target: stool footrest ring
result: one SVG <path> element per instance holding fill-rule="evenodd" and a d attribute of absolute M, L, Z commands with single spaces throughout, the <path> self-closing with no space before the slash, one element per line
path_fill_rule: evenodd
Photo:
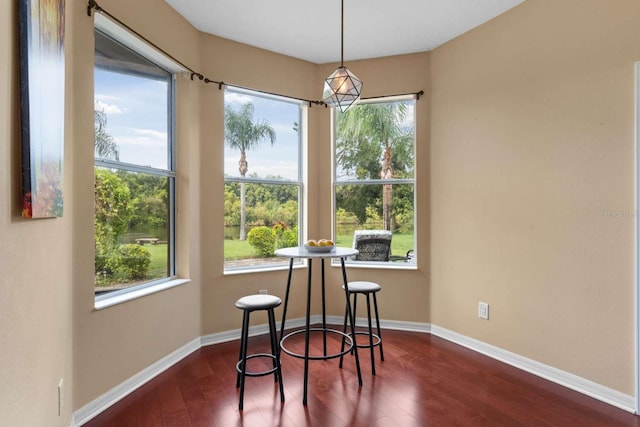
<path fill-rule="evenodd" d="M 278 370 L 278 366 L 269 370 L 260 372 L 252 372 L 246 371 L 245 376 L 257 377 L 264 376 L 272 374 Z M 271 354 L 265 353 L 258 353 L 256 354 L 248 355 L 246 358 L 247 361 L 253 358 L 269 358 L 276 361 L 276 356 Z M 238 361 L 236 365 L 236 369 L 238 373 L 242 373 L 242 361 Z"/>
<path fill-rule="evenodd" d="M 317 332 L 325 332 L 339 335 L 346 340 L 345 350 L 333 354 L 325 355 L 309 355 L 308 360 L 326 360 L 342 356 L 348 353 L 352 350 L 354 342 L 351 336 L 335 329 L 314 328 L 310 328 L 308 333 Z M 306 355 L 293 352 L 285 347 L 285 341 L 295 335 L 305 333 L 305 329 L 302 329 L 295 331 L 288 334 L 281 339 L 280 345 L 282 350 L 288 355 L 299 358 L 304 359 Z"/>
<path fill-rule="evenodd" d="M 381 339 L 378 335 L 374 334 L 371 334 L 373 338 L 374 342 L 373 343 L 373 347 L 379 346 L 381 343 Z M 356 331 L 356 335 L 363 335 L 368 337 L 370 333 L 363 331 Z M 371 345 L 367 343 L 368 344 L 357 344 L 358 349 L 359 348 L 369 348 L 372 346 Z M 350 339 L 352 338 L 350 333 L 346 335 L 348 335 Z"/>

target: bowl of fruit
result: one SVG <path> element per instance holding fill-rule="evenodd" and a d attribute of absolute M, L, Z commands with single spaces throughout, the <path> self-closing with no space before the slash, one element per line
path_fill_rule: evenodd
<path fill-rule="evenodd" d="M 308 252 L 317 253 L 327 253 L 332 251 L 335 249 L 335 245 L 333 241 L 328 239 L 321 239 L 317 240 L 312 239 L 305 241 L 304 247 Z"/>

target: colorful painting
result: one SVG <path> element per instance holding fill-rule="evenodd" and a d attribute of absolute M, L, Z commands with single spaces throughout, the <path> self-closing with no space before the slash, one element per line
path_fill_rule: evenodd
<path fill-rule="evenodd" d="M 64 0 L 19 0 L 21 118 L 22 158 L 22 215 L 26 218 L 38 218 L 61 217 L 63 213 L 63 166 L 64 142 L 64 104 L 65 82 L 64 51 Z"/>

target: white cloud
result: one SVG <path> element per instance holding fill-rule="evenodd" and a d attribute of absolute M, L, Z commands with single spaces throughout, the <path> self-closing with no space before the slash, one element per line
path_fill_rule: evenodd
<path fill-rule="evenodd" d="M 100 99 L 96 99 L 95 104 L 95 108 L 102 111 L 108 115 L 113 114 L 120 114 L 124 113 L 125 110 L 122 109 L 116 105 L 115 104 L 107 103 Z"/>
<path fill-rule="evenodd" d="M 95 94 L 94 97 L 96 100 L 107 101 L 116 101 L 120 99 L 118 96 L 105 94 Z"/>
<path fill-rule="evenodd" d="M 167 141 L 167 133 L 148 129 L 132 129 L 133 134 L 123 135 L 116 135 L 116 142 L 121 146 L 166 147 Z"/>
<path fill-rule="evenodd" d="M 272 165 L 256 165 L 252 170 L 250 166 L 249 173 L 255 173 L 259 176 L 263 177 L 270 176 L 278 176 L 289 179 L 296 180 L 298 171 L 297 164 L 286 162 L 281 161 L 275 163 Z"/>
<path fill-rule="evenodd" d="M 253 102 L 253 98 L 248 95 L 232 92 L 226 92 L 225 95 L 224 100 L 225 98 L 225 103 L 230 104 L 239 105 L 246 104 L 252 102 Z"/>

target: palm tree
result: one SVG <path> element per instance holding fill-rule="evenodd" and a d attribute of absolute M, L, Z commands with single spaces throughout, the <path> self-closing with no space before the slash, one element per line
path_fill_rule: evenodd
<path fill-rule="evenodd" d="M 408 131 L 403 126 L 407 113 L 407 104 L 400 102 L 387 102 L 389 103 L 366 104 L 359 105 L 338 116 L 339 124 L 339 130 L 337 150 L 337 161 L 347 170 L 355 170 L 361 175 L 374 169 L 379 178 L 384 180 L 396 178 L 395 162 L 398 156 L 394 156 L 394 149 L 406 143 L 411 140 L 412 132 Z M 392 211 L 393 189 L 392 184 L 383 184 L 382 206 L 383 214 L 383 226 L 385 230 L 392 230 Z M 362 179 L 374 179 L 373 176 L 360 177 Z M 405 158 L 400 164 L 405 164 L 410 160 Z"/>
<path fill-rule="evenodd" d="M 240 151 L 239 170 L 241 176 L 245 177 L 248 170 L 248 164 L 246 152 L 257 147 L 266 139 L 270 140 L 272 146 L 275 143 L 276 137 L 275 131 L 266 120 L 262 120 L 255 122 L 253 118 L 254 108 L 253 103 L 247 103 L 242 105 L 238 111 L 234 110 L 228 104 L 225 108 L 225 139 L 226 143 L 229 147 Z M 241 211 L 240 218 L 240 240 L 246 240 L 246 230 L 245 226 L 246 218 L 245 183 L 241 181 L 240 186 L 240 207 Z"/>
<path fill-rule="evenodd" d="M 107 116 L 103 109 L 98 109 L 96 104 L 94 107 L 94 148 L 96 157 L 103 159 L 119 160 L 119 149 L 113 137 L 106 131 Z"/>

